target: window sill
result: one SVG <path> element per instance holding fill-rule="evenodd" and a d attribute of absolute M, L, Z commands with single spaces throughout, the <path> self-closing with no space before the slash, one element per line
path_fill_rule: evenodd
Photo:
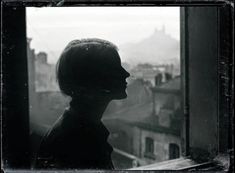
<path fill-rule="evenodd" d="M 154 160 L 156 159 L 156 156 L 152 153 L 144 153 L 144 157 L 149 159 Z"/>
<path fill-rule="evenodd" d="M 185 157 L 181 157 L 181 158 L 170 160 L 165 161 L 144 166 L 133 168 L 129 169 L 132 170 L 188 170 L 192 171 L 197 170 L 209 170 L 213 171 L 218 170 L 228 170 L 228 168 L 226 168 L 215 160 L 207 162 L 201 163 L 200 164 L 196 162 L 191 159 Z"/>
<path fill-rule="evenodd" d="M 194 163 L 194 162 L 189 159 L 185 158 L 181 157 L 183 158 L 173 159 L 175 160 L 169 160 L 165 161 L 152 164 L 144 166 L 133 168 L 130 170 L 174 170 L 181 167 L 190 166 L 196 163 Z"/>

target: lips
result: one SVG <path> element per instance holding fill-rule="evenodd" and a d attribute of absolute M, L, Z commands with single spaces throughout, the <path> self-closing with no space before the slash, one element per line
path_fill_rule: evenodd
<path fill-rule="evenodd" d="M 126 87 L 128 83 L 127 82 L 125 82 L 123 83 L 121 84 Z"/>
<path fill-rule="evenodd" d="M 112 82 L 106 84 L 108 85 L 109 84 L 110 87 L 114 89 L 119 89 L 117 88 L 122 89 L 128 88 L 127 87 L 128 83 L 126 81 L 122 80 L 113 80 Z"/>
<path fill-rule="evenodd" d="M 127 88 L 127 83 L 120 83 L 118 84 L 117 85 L 116 83 L 115 88 L 123 88 L 121 89 L 125 88 L 123 89 Z"/>

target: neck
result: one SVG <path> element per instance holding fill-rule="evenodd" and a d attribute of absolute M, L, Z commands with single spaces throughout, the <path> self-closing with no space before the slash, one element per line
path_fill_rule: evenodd
<path fill-rule="evenodd" d="M 100 122 L 103 114 L 108 105 L 111 100 L 106 98 L 98 98 L 100 99 L 94 98 L 88 98 L 78 97 L 74 97 L 70 103 L 70 105 L 71 109 L 78 113 L 79 115 L 77 116 L 81 116 L 83 118 L 88 119 L 94 122 Z"/>

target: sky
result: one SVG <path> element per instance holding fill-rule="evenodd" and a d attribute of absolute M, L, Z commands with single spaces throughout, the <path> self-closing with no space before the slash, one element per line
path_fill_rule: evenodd
<path fill-rule="evenodd" d="M 151 35 L 155 29 L 161 29 L 164 25 L 166 33 L 179 41 L 179 7 L 39 7 L 27 7 L 26 15 L 27 17 L 27 37 L 32 38 L 31 47 L 37 52 L 44 51 L 48 53 L 48 63 L 55 63 L 63 49 L 71 40 L 85 38 L 99 38 L 109 40 L 118 46 L 125 43 L 135 43 Z"/>

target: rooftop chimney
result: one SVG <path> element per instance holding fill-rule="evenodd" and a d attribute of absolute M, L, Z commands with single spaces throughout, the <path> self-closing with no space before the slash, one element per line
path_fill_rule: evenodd
<path fill-rule="evenodd" d="M 173 75 L 167 72 L 165 74 L 165 82 L 166 82 L 172 79 L 173 77 L 171 76 Z"/>
<path fill-rule="evenodd" d="M 162 82 L 162 77 L 163 79 L 162 73 L 160 73 L 156 75 L 155 78 L 155 86 L 157 86 L 161 84 Z"/>

